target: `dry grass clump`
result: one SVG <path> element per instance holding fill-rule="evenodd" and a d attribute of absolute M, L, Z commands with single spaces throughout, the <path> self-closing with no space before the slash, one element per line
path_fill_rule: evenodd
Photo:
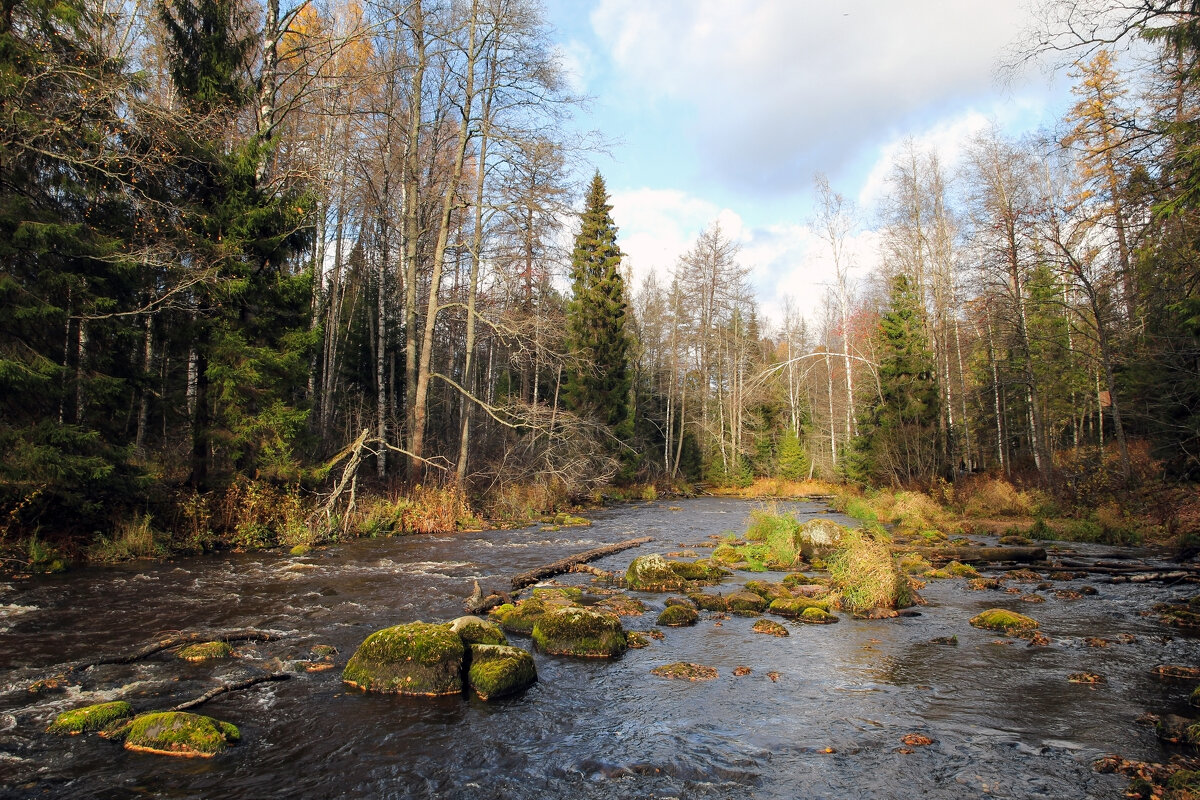
<path fill-rule="evenodd" d="M 546 482 L 525 484 L 513 482 L 498 484 L 484 494 L 481 502 L 483 515 L 490 520 L 502 523 L 525 523 L 555 512 L 567 504 L 567 487 L 559 481 L 551 480 Z"/>
<path fill-rule="evenodd" d="M 781 478 L 757 478 L 749 486 L 741 487 L 730 486 L 712 489 L 714 495 L 747 498 L 777 498 L 800 497 L 817 495 L 822 496 L 835 494 L 840 489 L 838 485 L 819 480 L 810 479 L 797 481 Z"/>
<path fill-rule="evenodd" d="M 166 555 L 166 548 L 160 540 L 162 537 L 153 528 L 151 514 L 146 514 L 119 520 L 114 526 L 112 538 L 101 536 L 88 550 L 88 561 L 95 563 L 111 563 L 140 558 L 158 558 Z"/>
<path fill-rule="evenodd" d="M 355 526 L 359 534 L 367 536 L 446 532 L 466 527 L 478 527 L 479 521 L 472 512 L 465 495 L 457 486 L 418 486 L 406 495 L 395 493 L 370 505 Z"/>
<path fill-rule="evenodd" d="M 876 608 L 887 609 L 903 608 L 913 603 L 907 579 L 897 567 L 888 547 L 868 534 L 858 531 L 850 531 L 844 537 L 840 546 L 827 560 L 832 587 L 839 593 L 842 607 L 854 613 L 862 613 Z"/>
<path fill-rule="evenodd" d="M 1029 493 L 1019 491 L 1008 481 L 992 477 L 981 477 L 964 480 L 956 489 L 956 495 L 965 515 L 978 518 L 995 517 L 1015 517 L 1032 515 L 1034 508 L 1034 500 Z"/>

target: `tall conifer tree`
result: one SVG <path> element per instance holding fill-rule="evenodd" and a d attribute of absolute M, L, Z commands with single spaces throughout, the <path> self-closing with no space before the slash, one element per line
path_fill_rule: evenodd
<path fill-rule="evenodd" d="M 610 427 L 617 438 L 627 441 L 632 435 L 629 401 L 631 378 L 628 362 L 629 341 L 626 329 L 627 295 L 620 269 L 622 254 L 616 242 L 617 229 L 611 217 L 606 186 L 598 171 L 589 188 L 580 231 L 576 238 L 571 267 L 572 294 L 567 313 L 567 340 L 574 362 L 568 374 L 565 397 L 568 408 L 580 415 L 595 419 Z"/>

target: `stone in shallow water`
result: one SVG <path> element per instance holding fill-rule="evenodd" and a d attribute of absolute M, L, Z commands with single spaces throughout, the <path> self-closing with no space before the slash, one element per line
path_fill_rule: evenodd
<path fill-rule="evenodd" d="M 240 740 L 240 733 L 234 725 L 210 717 L 184 712 L 156 712 L 137 716 L 130 724 L 125 734 L 125 749 L 181 757 L 210 757 L 224 751 L 228 746 Z"/>
<path fill-rule="evenodd" d="M 112 701 L 63 712 L 56 717 L 47 730 L 52 733 L 78 734 L 84 732 L 101 730 L 113 722 L 134 716 L 129 703 L 122 701 Z"/>
<path fill-rule="evenodd" d="M 534 661 L 531 654 L 520 648 L 502 645 L 474 644 L 470 646 L 471 665 L 468 671 L 468 683 L 481 699 L 488 701 L 512 695 L 524 690 L 536 682 L 537 676 Z"/>
<path fill-rule="evenodd" d="M 462 639 L 449 626 L 414 622 L 377 631 L 366 638 L 348 662 L 342 674 L 343 682 L 366 691 L 421 696 L 435 696 L 455 694 L 462 692 L 462 672 L 465 650 Z"/>
<path fill-rule="evenodd" d="M 469 616 L 458 617 L 450 623 L 450 629 L 459 635 L 466 645 L 478 644 L 501 645 L 507 645 L 508 642 L 500 626 L 493 622 L 486 621 L 476 616 Z"/>
<path fill-rule="evenodd" d="M 657 554 L 651 554 L 634 558 L 626 573 L 626 586 L 631 589 L 646 591 L 677 591 L 683 589 L 687 582 L 685 578 L 678 574 L 667 561 Z"/>
<path fill-rule="evenodd" d="M 668 605 L 659 616 L 656 622 L 658 625 L 674 627 L 681 627 L 695 625 L 699 618 L 698 613 L 692 608 L 688 606 L 676 605 Z"/>
<path fill-rule="evenodd" d="M 180 649 L 177 654 L 179 658 L 190 662 L 197 663 L 214 660 L 218 660 L 233 657 L 233 648 L 225 641 L 211 641 L 188 645 Z"/>
<path fill-rule="evenodd" d="M 663 665 L 652 669 L 651 674 L 660 677 L 671 679 L 682 679 L 692 681 L 710 680 L 719 677 L 716 669 L 708 666 L 684 662 L 677 662 L 671 664 Z"/>
<path fill-rule="evenodd" d="M 532 633 L 535 644 L 547 654 L 607 658 L 619 657 L 627 648 L 626 636 L 619 617 L 609 612 L 583 607 L 567 607 L 548 611 L 538 619 Z"/>
<path fill-rule="evenodd" d="M 982 612 L 968 621 L 974 627 L 1011 634 L 1032 630 L 1038 627 L 1037 621 L 1025 615 L 1003 609 L 993 608 Z"/>
<path fill-rule="evenodd" d="M 755 622 L 752 627 L 753 632 L 781 637 L 788 637 L 790 634 L 786 627 L 774 621 L 765 619 L 760 619 Z"/>

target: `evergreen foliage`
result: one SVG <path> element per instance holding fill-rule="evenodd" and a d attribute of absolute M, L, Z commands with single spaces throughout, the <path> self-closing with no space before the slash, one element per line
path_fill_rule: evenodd
<path fill-rule="evenodd" d="M 860 424 L 860 435 L 853 443 L 848 470 L 854 479 L 878 481 L 898 485 L 920 481 L 938 473 L 940 450 L 937 431 L 939 398 L 933 359 L 924 325 L 923 310 L 909 278 L 902 274 L 893 279 L 889 301 L 890 309 L 880 319 L 878 335 L 880 355 L 879 375 L 881 395 L 867 410 Z"/>
<path fill-rule="evenodd" d="M 633 426 L 629 404 L 631 381 L 628 358 L 630 344 L 626 330 L 627 300 L 625 285 L 620 270 L 622 254 L 616 242 L 617 229 L 610 215 L 611 208 L 603 179 L 597 171 L 589 188 L 579 233 L 576 237 L 571 266 L 572 296 L 567 308 L 567 342 L 572 358 L 564 394 L 567 407 L 581 416 L 594 419 L 608 427 L 617 439 L 627 443 L 632 436 Z M 632 461 L 625 456 L 626 474 L 632 469 Z"/>
<path fill-rule="evenodd" d="M 798 481 L 808 478 L 811 466 L 810 461 L 798 434 L 789 425 L 780 438 L 777 451 L 777 472 L 779 476 L 788 480 Z"/>

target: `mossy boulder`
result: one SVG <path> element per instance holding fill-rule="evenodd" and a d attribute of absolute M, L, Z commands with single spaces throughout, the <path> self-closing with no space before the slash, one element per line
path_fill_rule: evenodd
<path fill-rule="evenodd" d="M 459 635 L 465 645 L 481 644 L 490 645 L 507 645 L 508 641 L 499 625 L 494 622 L 486 621 L 476 616 L 467 615 L 453 620 L 450 624 L 450 629 Z"/>
<path fill-rule="evenodd" d="M 701 559 L 693 562 L 673 561 L 667 561 L 669 568 L 686 581 L 702 583 L 716 583 L 722 578 L 731 575 L 730 571 L 716 565 L 705 559 Z"/>
<path fill-rule="evenodd" d="M 788 629 L 780 623 L 767 619 L 760 619 L 755 622 L 752 627 L 753 632 L 780 637 L 786 637 L 790 635 Z"/>
<path fill-rule="evenodd" d="M 698 664 L 683 662 L 677 662 L 672 664 L 662 665 L 651 670 L 651 674 L 662 678 L 696 681 L 710 680 L 719 677 L 716 668 Z"/>
<path fill-rule="evenodd" d="M 184 712 L 156 712 L 136 716 L 125 733 L 124 747 L 129 750 L 183 757 L 210 757 L 219 753 L 240 740 L 240 733 L 234 725 L 201 715 Z"/>
<path fill-rule="evenodd" d="M 545 614 L 549 607 L 541 598 L 531 597 L 520 601 L 516 604 L 502 604 L 489 612 L 489 616 L 499 624 L 503 630 L 513 634 L 531 635 L 536 622 Z"/>
<path fill-rule="evenodd" d="M 807 586 L 826 586 L 829 582 L 827 578 L 812 576 L 797 572 L 785 576 L 781 582 L 784 587 L 793 590 Z"/>
<path fill-rule="evenodd" d="M 60 713 L 46 730 L 51 733 L 69 734 L 73 735 L 85 732 L 101 730 L 116 721 L 133 717 L 132 708 L 129 703 L 122 701 L 113 701 L 84 707 Z"/>
<path fill-rule="evenodd" d="M 731 544 L 726 543 L 718 546 L 713 551 L 710 558 L 711 561 L 727 565 L 732 565 L 740 563 L 744 561 L 743 553 L 739 548 Z"/>
<path fill-rule="evenodd" d="M 839 622 L 839 618 L 826 610 L 817 606 L 813 606 L 805 609 L 796 619 L 804 623 L 813 624 L 830 624 Z"/>
<path fill-rule="evenodd" d="M 726 596 L 727 606 L 731 612 L 746 614 L 759 614 L 767 608 L 768 602 L 761 596 L 751 591 L 742 590 Z"/>
<path fill-rule="evenodd" d="M 199 663 L 233 657 L 233 648 L 225 641 L 212 641 L 200 643 L 191 644 L 182 648 L 177 652 L 177 656 L 182 659 L 194 663 Z"/>
<path fill-rule="evenodd" d="M 720 594 L 709 594 L 701 592 L 689 593 L 688 597 L 699 610 L 721 612 L 728 610 L 728 606 L 726 597 Z"/>
<path fill-rule="evenodd" d="M 531 597 L 548 605 L 565 607 L 578 605 L 583 600 L 583 591 L 580 587 L 566 586 L 548 586 L 546 587 L 537 587 L 532 590 Z"/>
<path fill-rule="evenodd" d="M 470 667 L 468 671 L 468 684 L 482 700 L 488 701 L 518 693 L 532 685 L 537 679 L 536 669 L 532 655 L 524 649 L 504 645 L 488 644 L 471 644 L 470 649 Z"/>
<path fill-rule="evenodd" d="M 610 611 L 620 616 L 641 616 L 647 610 L 647 606 L 641 600 L 622 594 L 611 595 L 595 605 L 599 607 Z"/>
<path fill-rule="evenodd" d="M 532 631 L 533 640 L 538 647 L 548 654 L 586 657 L 611 658 L 618 656 L 626 650 L 627 642 L 620 618 L 614 614 L 593 608 L 570 607 L 549 610 L 539 618 Z"/>
<path fill-rule="evenodd" d="M 1037 621 L 1030 617 L 1005 609 L 993 608 L 982 612 L 968 621 L 972 626 L 983 629 L 1001 632 L 1007 634 L 1017 634 L 1037 629 L 1039 625 Z"/>
<path fill-rule="evenodd" d="M 626 572 L 626 586 L 634 590 L 666 592 L 683 590 L 688 581 L 678 573 L 667 560 L 657 554 L 648 554 L 634 559 Z"/>
<path fill-rule="evenodd" d="M 849 529 L 827 519 L 818 518 L 807 521 L 795 532 L 795 544 L 805 559 L 810 559 L 814 556 L 824 556 L 841 545 L 844 538 Z"/>
<path fill-rule="evenodd" d="M 667 606 L 685 606 L 691 608 L 696 608 L 695 603 L 689 598 L 685 598 L 673 596 L 665 599 L 664 604 Z"/>
<path fill-rule="evenodd" d="M 767 609 L 769 613 L 790 618 L 798 618 L 806 611 L 813 608 L 827 612 L 829 608 L 829 601 L 802 597 L 798 598 L 783 598 L 772 601 Z"/>
<path fill-rule="evenodd" d="M 343 682 L 366 691 L 418 696 L 435 696 L 457 694 L 463 690 L 462 671 L 465 653 L 463 641 L 449 624 L 440 625 L 414 622 L 376 631 L 367 637 L 347 663 L 342 676 Z"/>
<path fill-rule="evenodd" d="M 688 606 L 678 605 L 668 605 L 657 619 L 656 624 L 661 626 L 680 627 L 695 625 L 698 621 L 699 616 L 696 610 Z"/>
<path fill-rule="evenodd" d="M 745 590 L 753 593 L 759 596 L 768 603 L 776 599 L 793 597 L 792 593 L 784 584 L 766 581 L 750 580 L 745 585 Z"/>

